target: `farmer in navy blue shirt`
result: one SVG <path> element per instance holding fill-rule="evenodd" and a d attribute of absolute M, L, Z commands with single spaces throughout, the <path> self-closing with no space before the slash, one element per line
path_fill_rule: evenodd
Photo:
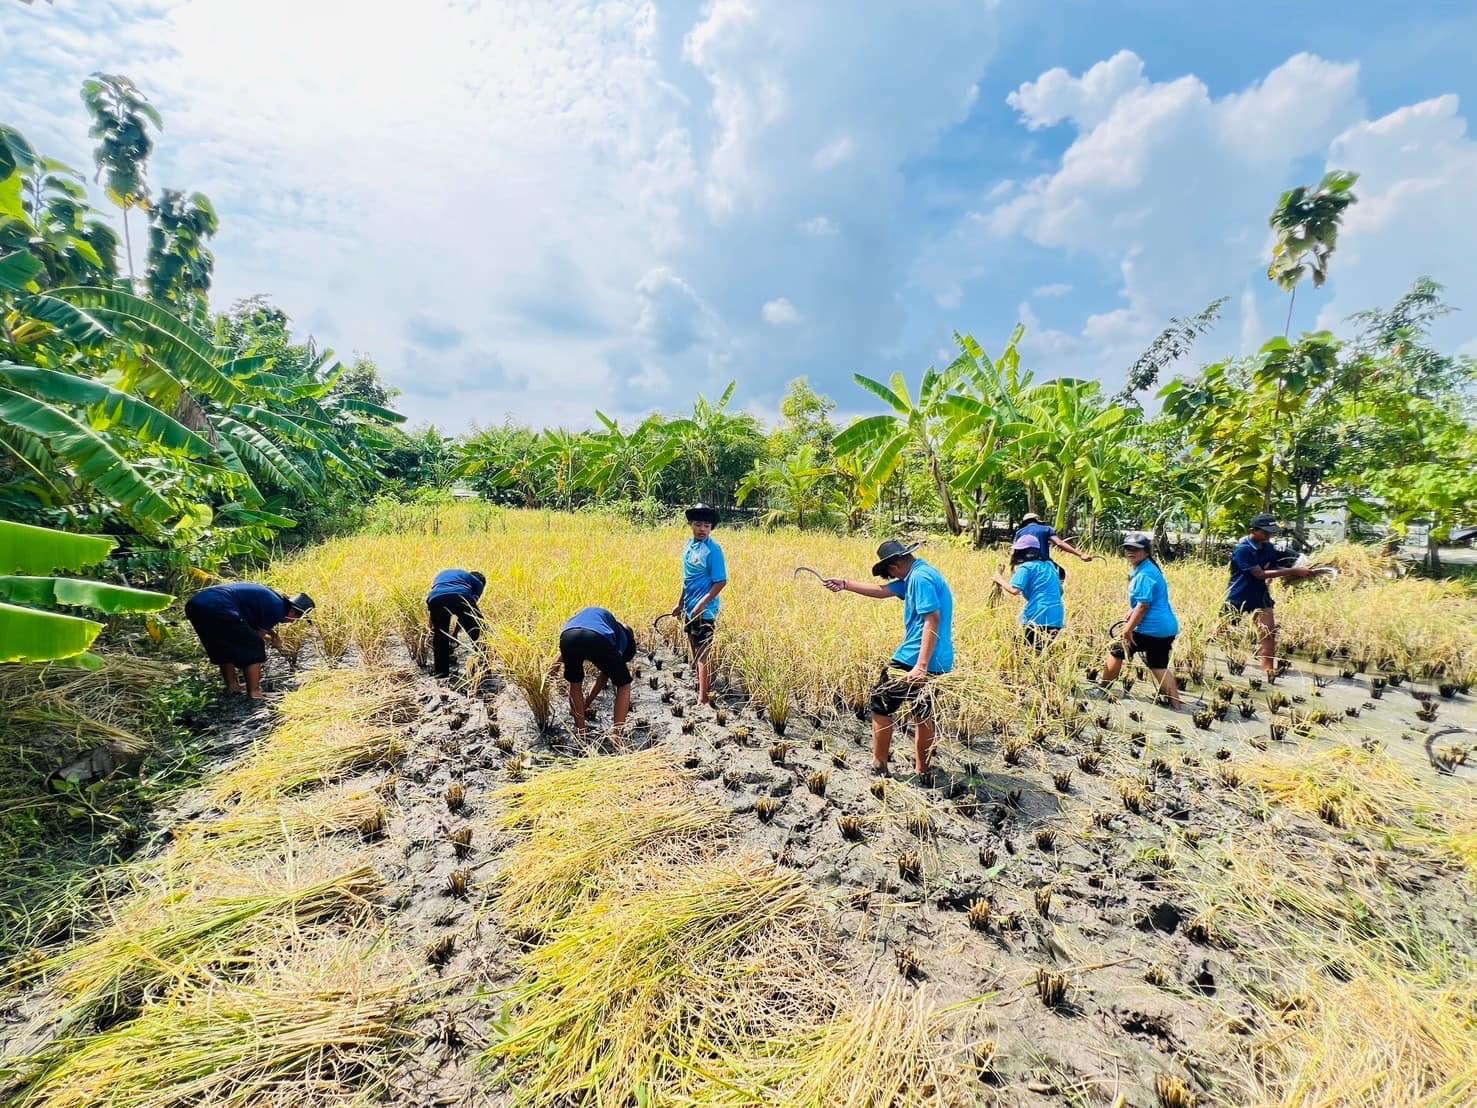
<path fill-rule="evenodd" d="M 185 604 L 185 615 L 195 629 L 210 661 L 220 667 L 227 694 L 238 695 L 244 691 L 253 700 L 262 700 L 261 679 L 266 642 L 281 650 L 282 643 L 275 629 L 280 623 L 292 623 L 312 610 L 315 603 L 306 594 L 300 593 L 291 598 L 264 585 L 245 582 L 234 582 L 200 589 Z M 242 672 L 245 676 L 245 690 L 241 682 Z"/>
<path fill-rule="evenodd" d="M 709 703 L 710 683 L 709 657 L 720 607 L 719 595 L 727 584 L 726 562 L 721 547 L 710 536 L 719 519 L 718 511 L 710 506 L 698 504 L 685 512 L 693 536 L 684 546 L 682 593 L 672 613 L 682 619 L 697 671 L 698 704 Z"/>
<path fill-rule="evenodd" d="M 1067 551 L 1084 562 L 1091 562 L 1094 556 L 1084 553 L 1060 537 L 1055 528 L 1042 522 L 1041 517 L 1034 512 L 1028 512 L 1023 518 L 1022 526 L 1016 531 L 1014 538 L 1018 540 L 1027 537 L 1036 539 L 1040 547 L 1042 558 L 1055 568 L 1061 581 L 1066 579 L 1066 570 L 1052 559 L 1051 554 L 1053 547 Z"/>
<path fill-rule="evenodd" d="M 1267 582 L 1279 578 L 1300 578 L 1309 576 L 1313 571 L 1305 567 L 1278 568 L 1283 552 L 1272 546 L 1271 537 L 1281 529 L 1273 514 L 1260 514 L 1250 521 L 1248 534 L 1233 550 L 1230 560 L 1230 576 L 1225 605 L 1227 612 L 1237 617 L 1252 612 L 1258 628 L 1261 662 L 1266 680 L 1275 680 L 1276 626 L 1274 603 Z"/>
<path fill-rule="evenodd" d="M 481 572 L 458 569 L 446 569 L 437 574 L 426 601 L 432 629 L 434 677 L 449 678 L 451 658 L 455 648 L 456 634 L 464 628 L 472 642 L 479 641 L 482 627 L 482 615 L 477 603 L 485 588 L 485 577 Z M 459 631 L 453 632 L 451 626 L 454 616 Z"/>
<path fill-rule="evenodd" d="M 887 579 L 887 585 L 878 586 L 841 579 L 826 579 L 824 583 L 833 593 L 847 591 L 878 599 L 903 599 L 905 638 L 890 661 L 884 665 L 869 702 L 873 727 L 873 773 L 886 774 L 894 730 L 894 717 L 906 707 L 915 725 L 915 767 L 921 781 L 930 780 L 931 756 L 936 732 L 930 679 L 953 670 L 952 593 L 939 570 L 913 555 L 919 544 L 908 545 L 889 539 L 878 548 L 878 560 L 873 567 L 873 575 Z"/>
<path fill-rule="evenodd" d="M 630 706 L 632 677 L 629 666 L 636 653 L 636 638 L 632 628 L 620 622 L 607 608 L 587 607 L 576 613 L 564 624 L 559 641 L 559 651 L 548 669 L 551 676 L 562 674 L 567 682 L 570 707 L 578 734 L 583 738 L 586 732 L 587 708 L 609 682 L 616 689 L 612 736 L 618 741 Z M 589 694 L 584 692 L 585 662 L 591 662 L 597 669 L 597 675 Z"/>

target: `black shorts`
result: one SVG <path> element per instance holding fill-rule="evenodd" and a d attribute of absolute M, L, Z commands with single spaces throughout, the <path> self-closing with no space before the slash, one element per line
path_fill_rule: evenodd
<path fill-rule="evenodd" d="M 1064 567 L 1059 563 L 1055 563 L 1054 560 L 1048 558 L 1047 560 L 1054 565 L 1059 576 L 1059 580 L 1064 583 L 1067 578 L 1067 573 Z"/>
<path fill-rule="evenodd" d="M 715 633 L 716 621 L 711 618 L 701 617 L 689 621 L 686 625 L 685 629 L 694 660 L 702 661 L 710 651 Z"/>
<path fill-rule="evenodd" d="M 1234 602 L 1227 600 L 1224 607 L 1226 613 L 1235 616 L 1251 613 L 1264 609 L 1270 610 L 1275 606 L 1275 602 L 1269 597 L 1263 602 L 1248 601 Z"/>
<path fill-rule="evenodd" d="M 1153 636 L 1134 631 L 1132 644 L 1126 652 L 1121 641 L 1112 643 L 1109 650 L 1114 657 L 1121 658 L 1135 654 L 1142 654 L 1145 662 L 1150 669 L 1163 670 L 1169 667 L 1172 648 L 1176 636 Z"/>
<path fill-rule="evenodd" d="M 595 631 L 582 628 L 562 630 L 559 641 L 559 650 L 566 680 L 572 683 L 582 682 L 585 676 L 584 663 L 589 661 L 617 688 L 632 684 L 633 679 L 627 664 L 613 645 L 602 635 Z"/>
<path fill-rule="evenodd" d="M 874 715 L 894 717 L 908 707 L 910 717 L 915 720 L 930 720 L 933 715 L 933 688 L 926 682 L 920 685 L 910 685 L 904 677 L 913 668 L 896 661 L 891 661 L 882 667 L 877 685 L 870 692 L 869 709 Z"/>
<path fill-rule="evenodd" d="M 1054 641 L 1062 628 L 1032 624 L 1024 624 L 1023 629 L 1025 642 L 1038 651 L 1042 651 Z"/>
<path fill-rule="evenodd" d="M 230 665 L 245 666 L 264 663 L 266 659 L 265 644 L 260 635 L 239 615 L 223 613 L 201 605 L 192 597 L 184 606 L 185 615 L 194 628 L 211 662 L 217 665 Z"/>

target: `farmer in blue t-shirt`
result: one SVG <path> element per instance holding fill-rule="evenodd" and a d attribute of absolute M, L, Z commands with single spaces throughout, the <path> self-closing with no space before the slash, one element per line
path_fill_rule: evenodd
<path fill-rule="evenodd" d="M 629 665 L 636 653 L 636 637 L 631 627 L 620 622 L 608 608 L 587 607 L 574 614 L 563 626 L 559 640 L 559 652 L 552 661 L 548 671 L 551 676 L 563 675 L 568 684 L 569 704 L 577 732 L 582 739 L 586 733 L 588 709 L 591 703 L 608 684 L 615 687 L 613 738 L 618 741 L 630 707 L 633 678 Z M 585 663 L 590 662 L 598 671 L 588 695 L 584 689 Z"/>
<path fill-rule="evenodd" d="M 913 554 L 920 544 L 905 545 L 897 540 L 887 540 L 878 549 L 878 560 L 872 568 L 873 575 L 889 580 L 887 585 L 878 586 L 841 579 L 826 579 L 824 583 L 832 592 L 850 591 L 870 598 L 904 600 L 904 640 L 884 667 L 870 699 L 873 729 L 873 773 L 886 774 L 897 714 L 907 708 L 915 726 L 915 767 L 921 781 L 931 781 L 930 770 L 936 726 L 933 716 L 932 691 L 927 684 L 932 677 L 950 672 L 953 666 L 952 620 L 952 594 L 940 571 Z"/>
<path fill-rule="evenodd" d="M 682 618 L 697 672 L 698 704 L 708 704 L 710 695 L 710 673 L 709 660 L 720 604 L 719 595 L 727 584 L 726 562 L 721 547 L 710 536 L 719 519 L 717 509 L 699 503 L 685 512 L 693 535 L 685 545 L 682 557 L 683 577 L 681 594 L 672 614 Z"/>
<path fill-rule="evenodd" d="M 1123 624 L 1120 642 L 1113 643 L 1103 665 L 1102 681 L 1108 685 L 1117 679 L 1126 660 L 1136 653 L 1142 654 L 1146 665 L 1157 681 L 1161 693 L 1175 709 L 1182 706 L 1175 676 L 1170 668 L 1170 657 L 1174 640 L 1179 630 L 1178 620 L 1170 605 L 1167 580 L 1151 555 L 1151 539 L 1141 535 L 1127 535 L 1121 547 L 1131 569 L 1128 591 L 1130 610 Z"/>
<path fill-rule="evenodd" d="M 220 667 L 227 694 L 237 695 L 245 691 L 251 700 L 262 700 L 261 678 L 265 657 L 265 644 L 270 643 L 280 651 L 283 645 L 275 629 L 279 623 L 292 623 L 313 610 L 315 602 L 303 592 L 291 598 L 267 586 L 246 582 L 233 582 L 200 589 L 185 603 L 185 615 L 195 629 L 210 660 Z M 246 685 L 244 691 L 240 680 L 244 672 Z"/>
<path fill-rule="evenodd" d="M 1230 560 L 1230 576 L 1225 605 L 1227 612 L 1237 617 L 1248 612 L 1254 613 L 1259 635 L 1260 657 L 1265 677 L 1269 681 L 1275 680 L 1276 624 L 1273 599 L 1267 582 L 1279 578 L 1302 578 L 1310 576 L 1314 571 L 1305 567 L 1278 568 L 1283 554 L 1272 545 L 1271 538 L 1281 529 L 1274 516 L 1263 513 L 1250 520 L 1248 534 L 1233 550 Z"/>
<path fill-rule="evenodd" d="M 449 678 L 451 660 L 459 630 L 465 629 L 471 642 L 479 641 L 482 628 L 482 616 L 478 602 L 485 589 L 486 577 L 480 572 L 461 569 L 446 569 L 437 574 L 426 600 L 432 631 L 434 677 Z M 457 625 L 457 632 L 452 631 L 453 617 Z"/>
<path fill-rule="evenodd" d="M 1064 550 L 1085 562 L 1093 561 L 1093 556 L 1083 552 L 1060 537 L 1055 528 L 1043 522 L 1036 512 L 1028 512 L 1023 518 L 1022 526 L 1017 530 L 1014 537 L 1017 541 L 1023 538 L 1032 538 L 1038 542 L 1043 559 L 1053 567 L 1063 582 L 1066 577 L 1065 569 L 1052 559 L 1051 554 L 1053 547 Z"/>
<path fill-rule="evenodd" d="M 1001 574 L 995 574 L 993 579 L 1005 592 L 1026 599 L 1020 620 L 1027 643 L 1039 651 L 1044 649 L 1061 630 L 1065 619 L 1061 579 L 1053 564 L 1045 559 L 1039 544 L 1033 537 L 1024 536 L 1015 540 L 1011 554 L 1012 577 L 1008 580 Z"/>

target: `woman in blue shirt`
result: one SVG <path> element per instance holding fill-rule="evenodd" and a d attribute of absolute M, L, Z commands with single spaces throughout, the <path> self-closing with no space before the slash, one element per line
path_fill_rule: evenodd
<path fill-rule="evenodd" d="M 1125 661 L 1135 653 L 1140 653 L 1171 707 L 1180 708 L 1182 704 L 1176 681 L 1169 667 L 1172 646 L 1179 629 L 1178 621 L 1170 605 L 1167 581 L 1160 569 L 1150 556 L 1150 540 L 1144 536 L 1130 535 L 1124 538 L 1123 552 L 1131 568 L 1128 593 L 1130 608 L 1121 633 L 1121 642 L 1112 644 L 1103 665 L 1103 682 L 1109 685 L 1118 678 Z"/>
<path fill-rule="evenodd" d="M 1014 572 L 1008 581 L 1001 573 L 992 578 L 1007 594 L 1024 597 L 1025 605 L 1020 619 L 1027 643 L 1039 651 L 1043 650 L 1061 630 L 1065 619 L 1061 578 L 1054 564 L 1044 558 L 1039 542 L 1033 536 L 1023 536 L 1015 540 L 1011 554 L 1011 566 Z"/>

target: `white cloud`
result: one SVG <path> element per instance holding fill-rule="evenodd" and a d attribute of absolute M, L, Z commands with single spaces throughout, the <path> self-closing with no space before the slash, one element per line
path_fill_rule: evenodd
<path fill-rule="evenodd" d="M 1045 72 L 1035 82 L 1027 82 L 1007 96 L 1007 103 L 1020 112 L 1028 128 L 1034 130 L 1070 119 L 1081 129 L 1089 129 L 1106 119 L 1120 98 L 1130 92 L 1147 87 L 1142 59 L 1130 51 L 1124 49 L 1108 60 L 1095 64 L 1079 78 L 1074 78 L 1064 68 L 1058 67 Z"/>
<path fill-rule="evenodd" d="M 814 237 L 830 237 L 838 234 L 838 228 L 832 220 L 823 215 L 817 215 L 800 224 L 803 232 Z"/>
<path fill-rule="evenodd" d="M 855 146 L 850 136 L 843 135 L 829 142 L 814 154 L 812 163 L 817 170 L 825 171 L 836 167 L 851 158 L 855 151 Z"/>
<path fill-rule="evenodd" d="M 1052 283 L 1040 286 L 1033 290 L 1032 296 L 1036 298 L 1059 298 L 1070 294 L 1073 290 L 1073 285 L 1069 283 Z"/>
<path fill-rule="evenodd" d="M 764 321 L 772 325 L 783 325 L 797 323 L 800 319 L 800 315 L 788 299 L 782 297 L 768 301 L 762 306 L 761 315 Z"/>

